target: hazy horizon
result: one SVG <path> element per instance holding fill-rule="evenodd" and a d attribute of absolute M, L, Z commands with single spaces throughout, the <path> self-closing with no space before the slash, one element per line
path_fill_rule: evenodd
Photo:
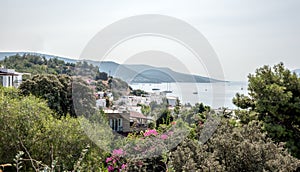
<path fill-rule="evenodd" d="M 0 20 L 1 24 L 0 33 L 0 52 L 12 52 L 28 51 L 76 59 L 80 59 L 83 50 L 91 39 L 100 31 L 111 24 L 128 17 L 146 14 L 156 14 L 170 16 L 186 22 L 203 34 L 218 56 L 226 80 L 241 81 L 247 80 L 247 74 L 255 72 L 256 68 L 265 65 L 272 65 L 282 62 L 291 70 L 300 69 L 300 50 L 298 46 L 300 42 L 300 1 L 294 0 L 268 0 L 264 1 L 254 0 L 240 1 L 236 0 L 222 1 L 213 0 L 201 1 L 194 0 L 188 1 L 178 0 L 154 1 L 141 2 L 137 0 L 117 1 L 101 1 L 91 0 L 83 2 L 79 1 L 46 1 L 30 0 L 26 1 L 12 0 L 2 0 L 0 4 Z M 205 76 L 207 72 L 204 67 L 194 63 L 192 59 L 192 54 L 185 49 L 179 44 L 166 39 L 148 36 L 129 40 L 115 48 L 105 59 L 99 56 L 99 60 L 114 61 L 118 63 L 144 63 L 153 66 L 165 66 L 179 72 L 187 71 L 190 73 Z M 143 52 L 153 50 L 159 57 L 154 60 L 148 56 L 142 59 Z M 181 67 L 181 61 L 185 62 L 184 70 Z M 167 63 L 175 57 L 177 61 Z"/>

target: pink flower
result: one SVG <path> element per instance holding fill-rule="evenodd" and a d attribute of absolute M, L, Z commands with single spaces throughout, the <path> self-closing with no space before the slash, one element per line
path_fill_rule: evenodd
<path fill-rule="evenodd" d="M 117 149 L 113 150 L 113 153 L 112 154 L 116 156 L 119 156 L 124 154 L 123 150 L 121 149 Z"/>
<path fill-rule="evenodd" d="M 169 137 L 165 134 L 162 134 L 161 137 L 162 140 L 164 140 L 168 138 Z"/>
<path fill-rule="evenodd" d="M 108 170 L 109 172 L 113 172 L 114 171 L 114 167 L 110 165 L 109 167 L 108 165 Z"/>
<path fill-rule="evenodd" d="M 106 163 L 110 162 L 112 159 L 111 157 L 110 157 L 106 159 Z"/>
<path fill-rule="evenodd" d="M 122 164 L 121 169 L 124 169 L 128 166 L 126 164 Z"/>
<path fill-rule="evenodd" d="M 157 131 L 154 129 L 152 130 L 146 130 L 146 132 L 144 134 L 145 137 L 147 137 L 151 135 L 158 135 Z"/>
<path fill-rule="evenodd" d="M 171 124 L 174 125 L 176 124 L 176 121 L 172 121 Z"/>

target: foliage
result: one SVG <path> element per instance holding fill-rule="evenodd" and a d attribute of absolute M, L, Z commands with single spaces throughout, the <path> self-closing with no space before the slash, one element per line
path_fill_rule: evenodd
<path fill-rule="evenodd" d="M 162 110 L 166 110 L 168 107 L 168 103 L 166 98 L 162 98 L 162 102 L 160 104 L 155 101 L 151 101 L 149 104 L 149 105 L 151 109 L 151 114 L 152 116 L 158 114 L 160 114 Z"/>
<path fill-rule="evenodd" d="M 162 155 L 163 155 L 171 148 L 175 147 L 182 137 L 182 126 L 173 124 L 167 131 L 163 132 L 159 132 L 154 129 L 149 129 L 144 132 L 137 134 L 128 136 L 127 143 L 122 147 L 123 153 L 123 158 L 121 162 L 126 164 L 128 171 L 166 171 L 166 164 Z"/>
<path fill-rule="evenodd" d="M 15 96 L 19 94 L 16 89 L 10 88 L 1 88 L 0 93 L 0 162 L 4 162 L 11 163 L 18 151 L 22 151 L 25 153 L 22 157 L 22 168 L 20 168 L 18 159 L 18 168 L 25 171 L 32 171 L 45 166 L 41 164 L 47 164 L 47 166 L 51 168 L 51 164 L 55 164 L 55 168 L 60 171 L 73 169 L 75 163 L 81 156 L 81 152 L 87 145 L 91 145 L 89 152 L 87 152 L 84 159 L 81 159 L 80 165 L 86 169 L 90 169 L 94 171 L 100 168 L 99 162 L 103 156 L 103 151 L 98 148 L 93 142 L 91 142 L 85 133 L 80 124 L 87 120 L 83 118 L 78 118 L 64 117 L 60 119 L 56 119 L 53 111 L 49 109 L 46 102 L 33 96 Z"/>
<path fill-rule="evenodd" d="M 53 75 L 47 74 L 49 75 L 36 75 L 29 79 L 23 82 L 22 83 L 19 88 L 22 95 L 29 95 L 31 94 L 37 97 L 47 100 L 48 106 L 52 109 L 56 111 L 59 116 L 66 116 L 68 113 L 72 116 L 81 115 L 86 114 L 84 115 L 90 116 L 96 112 L 94 107 L 96 103 L 92 91 L 84 81 L 79 79 L 74 79 L 67 75 Z"/>
<path fill-rule="evenodd" d="M 95 79 L 96 80 L 106 80 L 104 81 L 108 80 L 108 74 L 104 72 L 98 72 L 100 73 L 97 72 Z"/>
<path fill-rule="evenodd" d="M 176 102 L 174 109 L 174 113 L 176 114 L 176 117 L 178 117 L 180 112 L 180 108 L 181 106 L 180 101 L 177 97 Z"/>
<path fill-rule="evenodd" d="M 127 164 L 122 162 L 123 161 L 124 161 L 123 157 L 125 154 L 125 152 L 121 149 L 115 149 L 114 151 L 113 149 L 112 156 L 107 158 L 106 157 L 106 162 L 108 165 L 108 172 L 112 172 L 116 170 L 118 171 L 121 170 L 125 170 L 127 166 Z"/>
<path fill-rule="evenodd" d="M 22 95 L 28 95 L 32 94 L 33 95 L 44 99 L 48 101 L 48 106 L 52 109 L 56 111 L 60 116 L 65 116 L 66 114 L 71 112 L 72 96 L 70 93 L 71 89 L 70 90 L 71 84 L 71 77 L 66 75 L 36 75 L 29 79 L 23 82 L 22 83 L 19 88 Z"/>
<path fill-rule="evenodd" d="M 169 125 L 173 120 L 174 119 L 172 115 L 171 114 L 170 110 L 166 109 L 162 111 L 159 117 L 156 121 L 156 127 L 158 127 L 162 124 L 164 124 Z"/>
<path fill-rule="evenodd" d="M 187 139 L 173 151 L 170 154 L 169 165 L 173 167 L 175 171 L 251 171 L 293 171 L 300 167 L 300 161 L 288 154 L 284 149 L 282 145 L 273 143 L 270 138 L 267 138 L 265 134 L 261 132 L 261 127 L 259 123 L 255 122 L 250 123 L 241 127 L 236 127 L 230 124 L 229 119 L 224 119 L 220 126 L 209 141 L 203 144 L 199 144 L 197 140 Z"/>
<path fill-rule="evenodd" d="M 194 107 L 192 109 L 194 113 L 202 113 L 206 111 L 210 111 L 210 107 L 206 105 L 205 105 L 202 103 L 196 103 Z"/>
<path fill-rule="evenodd" d="M 99 111 L 96 108 L 96 98 L 94 94 L 92 89 L 88 86 L 86 82 L 85 82 L 80 78 L 73 78 L 71 91 L 72 95 L 72 103 L 74 111 L 71 111 L 74 115 L 79 116 L 83 116 L 88 119 L 90 119 L 94 114 L 98 114 Z"/>
<path fill-rule="evenodd" d="M 108 80 L 109 86 L 110 88 L 112 93 L 115 100 L 120 99 L 118 98 L 124 95 L 127 95 L 129 90 L 129 88 L 128 84 L 124 81 L 118 78 L 112 78 L 112 77 Z"/>
<path fill-rule="evenodd" d="M 25 54 L 21 56 L 17 53 L 16 55 L 8 57 L 6 57 L 2 62 L 1 60 L 0 65 L 2 65 L 8 68 L 16 69 L 16 71 L 21 72 L 30 73 L 34 75 L 35 74 L 62 74 L 73 75 L 75 64 L 71 63 L 66 63 L 62 60 L 60 60 L 57 58 L 46 59 L 45 57 L 39 56 L 32 54 Z"/>
<path fill-rule="evenodd" d="M 237 95 L 233 102 L 239 107 L 244 109 L 249 108 L 256 113 L 256 118 L 264 122 L 263 128 L 267 131 L 269 136 L 278 142 L 286 142 L 286 145 L 294 156 L 300 157 L 300 117 L 300 78 L 294 73 L 284 67 L 283 63 L 281 63 L 276 65 L 272 68 L 268 66 L 264 66 L 261 68 L 257 69 L 255 74 L 251 74 L 248 76 L 249 82 L 248 91 L 249 89 L 249 96 Z"/>
<path fill-rule="evenodd" d="M 96 91 L 106 91 L 108 88 L 105 84 L 104 85 L 102 81 L 98 81 L 95 83 L 95 87 Z"/>
<path fill-rule="evenodd" d="M 100 72 L 98 67 L 88 63 L 87 61 L 79 61 L 75 64 L 76 63 L 71 63 L 61 60 L 56 57 L 47 59 L 46 57 L 38 55 L 28 53 L 21 56 L 17 54 L 13 56 L 7 57 L 2 61 L 0 61 L 0 65 L 5 67 L 14 69 L 19 72 L 30 73 L 31 75 L 44 74 L 54 74 L 56 75 L 61 74 L 65 74 L 71 76 L 87 76 L 96 80 L 108 80 L 108 74 L 104 72 Z"/>
<path fill-rule="evenodd" d="M 129 93 L 136 96 L 142 96 L 147 95 L 149 94 L 145 91 L 140 89 L 135 89 L 137 90 L 133 90 Z"/>
<path fill-rule="evenodd" d="M 235 97 L 233 99 L 233 103 L 238 107 L 239 107 L 243 109 L 245 109 L 249 108 L 254 109 L 255 105 L 254 107 L 254 101 L 250 98 L 249 97 L 239 93 L 236 93 Z"/>
<path fill-rule="evenodd" d="M 143 104 L 138 104 L 136 105 L 141 107 L 141 110 L 142 114 L 146 115 L 147 116 L 150 114 L 151 110 L 150 106 Z"/>

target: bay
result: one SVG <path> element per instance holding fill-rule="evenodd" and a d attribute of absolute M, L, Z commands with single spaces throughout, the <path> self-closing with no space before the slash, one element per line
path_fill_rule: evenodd
<path fill-rule="evenodd" d="M 148 92 L 155 93 L 166 91 L 173 92 L 171 93 L 166 93 L 166 96 L 173 96 L 178 97 L 180 101 L 183 105 L 189 103 L 192 105 L 202 102 L 203 103 L 210 106 L 215 109 L 222 107 L 225 107 L 229 109 L 236 109 L 237 107 L 232 103 L 232 99 L 235 95 L 237 93 L 243 94 L 247 95 L 248 91 L 248 82 L 237 81 L 239 82 L 227 82 L 205 83 L 184 83 L 180 82 L 172 83 L 134 83 L 129 85 L 134 89 L 140 89 Z"/>

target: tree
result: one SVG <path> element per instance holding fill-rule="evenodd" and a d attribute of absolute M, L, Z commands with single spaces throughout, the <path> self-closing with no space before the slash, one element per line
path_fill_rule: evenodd
<path fill-rule="evenodd" d="M 71 105 L 72 101 L 70 93 L 71 79 L 72 78 L 66 75 L 36 75 L 29 79 L 23 82 L 22 83 L 19 88 L 22 95 L 27 95 L 31 94 L 43 99 L 47 100 L 48 104 L 49 107 L 57 112 L 60 116 L 62 115 L 66 115 L 70 110 Z"/>
<path fill-rule="evenodd" d="M 300 78 L 294 73 L 284 67 L 283 63 L 279 63 L 272 68 L 268 66 L 264 66 L 256 70 L 255 74 L 251 74 L 248 76 L 249 82 L 248 91 L 249 89 L 249 96 L 237 95 L 232 101 L 239 107 L 244 109 L 249 108 L 257 113 L 257 119 L 258 119 L 264 122 L 263 128 L 267 131 L 269 136 L 278 142 L 286 142 L 286 145 L 294 156 L 300 157 L 300 108 Z"/>
<path fill-rule="evenodd" d="M 294 157 L 293 157 L 284 150 L 282 144 L 276 144 L 261 131 L 261 126 L 257 121 L 253 121 L 250 123 L 241 127 L 236 127 L 230 124 L 230 119 L 223 119 L 221 122 L 219 127 L 209 140 L 203 144 L 199 144 L 198 140 L 186 139 L 170 153 L 168 165 L 174 168 L 174 171 L 226 171 L 230 172 L 249 171 L 294 171 L 298 168 L 300 168 L 300 161 Z"/>
<path fill-rule="evenodd" d="M 164 124 L 169 125 L 173 120 L 174 119 L 172 115 L 171 114 L 170 110 L 166 109 L 164 110 L 162 110 L 161 114 L 157 120 L 156 121 L 156 127 L 158 127 L 161 125 L 159 124 Z"/>
<path fill-rule="evenodd" d="M 108 80 L 108 74 L 104 72 L 97 72 L 95 79 L 96 80 L 106 80 L 104 81 Z"/>
<path fill-rule="evenodd" d="M 30 73 L 33 75 L 38 74 L 62 74 L 73 75 L 75 64 L 70 63 L 66 63 L 62 60 L 60 60 L 57 58 L 50 58 L 48 61 L 45 57 L 37 55 L 31 54 L 24 54 L 21 56 L 17 54 L 18 55 L 11 56 L 6 58 L 2 61 L 0 61 L 0 65 L 2 65 L 8 68 L 12 68 L 19 72 L 23 72 Z M 27 77 L 27 75 L 24 76 Z"/>
<path fill-rule="evenodd" d="M 96 101 L 92 91 L 84 81 L 79 79 L 74 79 L 67 75 L 53 75 L 49 74 L 47 75 L 36 75 L 29 79 L 23 82 L 22 83 L 19 88 L 22 95 L 27 95 L 31 94 L 37 97 L 47 100 L 48 106 L 52 109 L 56 111 L 59 116 L 66 116 L 68 113 L 72 116 L 76 116 L 86 114 L 84 115 L 90 116 L 95 113 L 95 109 Z"/>
<path fill-rule="evenodd" d="M 210 111 L 210 107 L 205 105 L 202 103 L 196 103 L 194 107 L 192 108 L 195 114 L 196 113 L 202 113 L 206 111 Z"/>
<path fill-rule="evenodd" d="M 75 110 L 71 113 L 77 116 L 83 116 L 89 119 L 90 118 L 94 115 L 98 115 L 98 111 L 99 112 L 96 107 L 96 97 L 93 92 L 93 90 L 89 87 L 87 83 L 80 78 L 73 78 L 72 83 L 71 91 L 72 97 L 72 110 Z"/>
<path fill-rule="evenodd" d="M 176 102 L 174 109 L 174 113 L 176 114 L 177 118 L 180 112 L 180 108 L 181 106 L 180 101 L 177 97 Z"/>
<path fill-rule="evenodd" d="M 86 132 L 83 128 L 82 124 L 87 123 L 92 126 L 94 124 L 81 117 L 73 118 L 68 116 L 57 119 L 53 117 L 55 112 L 48 107 L 46 101 L 35 97 L 33 95 L 25 96 L 20 96 L 17 89 L 13 88 L 1 88 L 0 89 L 0 163 L 13 163 L 13 160 L 18 151 L 23 151 L 24 153 L 22 161 L 23 171 L 36 171 L 32 164 L 37 168 L 44 164 L 51 168 L 52 164 L 55 171 L 68 171 L 72 170 L 75 163 L 80 157 L 80 154 L 87 145 L 91 145 L 85 159 L 81 159 L 81 165 L 88 171 L 101 171 L 99 162 L 101 161 L 101 156 L 104 156 L 104 151 L 99 149 L 89 138 Z M 97 132 L 90 135 L 109 135 L 108 129 L 97 127 Z M 105 146 L 110 144 L 107 138 L 101 145 Z M 30 159 L 34 160 L 31 164 Z"/>
<path fill-rule="evenodd" d="M 236 93 L 236 95 L 234 99 L 233 98 L 233 103 L 237 106 L 243 109 L 251 108 L 252 109 L 254 108 L 254 104 L 253 100 L 249 98 L 249 97 L 239 93 Z"/>
<path fill-rule="evenodd" d="M 137 90 L 133 90 L 129 93 L 136 96 L 141 96 L 148 95 L 148 93 L 143 90 L 139 89 L 135 89 Z"/>
<path fill-rule="evenodd" d="M 151 110 L 150 106 L 143 104 L 138 104 L 136 105 L 141 107 L 141 111 L 144 115 L 148 116 L 150 114 Z"/>

